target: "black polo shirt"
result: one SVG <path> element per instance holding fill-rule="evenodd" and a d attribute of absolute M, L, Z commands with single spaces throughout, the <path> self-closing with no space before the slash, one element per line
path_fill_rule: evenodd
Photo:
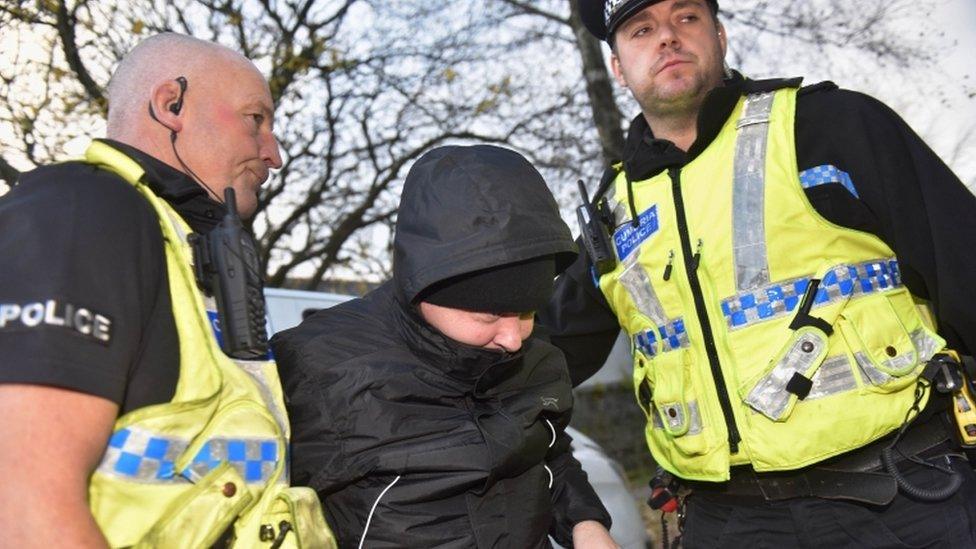
<path fill-rule="evenodd" d="M 172 312 L 160 222 L 150 204 L 133 186 L 112 173 L 81 162 L 70 162 L 42 167 L 22 175 L 17 183 L 0 201 L 0 323 L 0 383 L 19 383 L 57 386 L 103 397 L 120 404 L 120 415 L 143 406 L 169 401 L 173 396 L 179 372 L 179 344 Z M 197 233 L 211 230 L 223 214 L 223 206 L 211 199 L 203 188 L 179 171 L 134 148 L 116 142 L 105 141 L 133 158 L 145 169 L 150 188 L 175 208 Z"/>

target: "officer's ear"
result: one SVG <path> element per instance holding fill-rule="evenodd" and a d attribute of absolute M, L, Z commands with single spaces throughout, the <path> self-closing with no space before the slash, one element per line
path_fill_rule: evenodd
<path fill-rule="evenodd" d="M 178 80 L 168 79 L 153 86 L 150 93 L 149 114 L 154 120 L 174 133 L 180 132 L 183 126 L 182 109 L 182 100 L 185 89 Z"/>
<path fill-rule="evenodd" d="M 620 58 L 615 51 L 611 51 L 610 61 L 611 69 L 616 80 L 619 85 L 627 89 L 628 85 L 622 70 Z"/>
<path fill-rule="evenodd" d="M 724 59 L 727 52 L 727 36 L 724 27 L 721 22 L 716 21 L 717 32 L 719 40 L 721 45 L 722 57 Z"/>

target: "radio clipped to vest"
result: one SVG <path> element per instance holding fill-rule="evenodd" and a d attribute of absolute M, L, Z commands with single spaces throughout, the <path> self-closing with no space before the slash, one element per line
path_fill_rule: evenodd
<path fill-rule="evenodd" d="M 218 225 L 206 235 L 192 234 L 188 239 L 193 248 L 195 274 L 197 283 L 203 292 L 216 298 L 224 353 L 234 358 L 255 360 L 267 358 L 269 349 L 266 328 L 266 311 L 256 246 L 252 237 L 244 228 L 236 208 L 236 198 L 234 190 L 228 187 L 225 191 L 224 202 L 228 211 Z"/>
<path fill-rule="evenodd" d="M 577 216 L 580 227 L 583 244 L 596 270 L 600 275 L 605 274 L 613 270 L 616 264 L 616 259 L 609 239 L 609 235 L 603 222 L 602 215 L 607 210 L 607 202 L 605 198 L 600 201 L 596 208 L 591 203 L 583 181 L 578 179 L 578 185 L 582 203 L 577 209 Z"/>

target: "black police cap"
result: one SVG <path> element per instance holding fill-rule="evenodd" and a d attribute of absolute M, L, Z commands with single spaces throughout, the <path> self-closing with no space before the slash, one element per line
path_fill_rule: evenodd
<path fill-rule="evenodd" d="M 646 7 L 663 0 L 577 0 L 582 20 L 588 30 L 599 39 L 609 42 L 614 32 L 621 23 Z M 718 0 L 705 0 L 715 15 L 718 11 Z"/>

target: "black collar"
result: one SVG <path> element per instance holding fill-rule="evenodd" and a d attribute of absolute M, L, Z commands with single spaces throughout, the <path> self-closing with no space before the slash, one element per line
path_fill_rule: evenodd
<path fill-rule="evenodd" d="M 476 347 L 457 342 L 443 334 L 424 320 L 413 305 L 406 304 L 398 297 L 393 297 L 394 315 L 402 340 L 423 365 L 448 378 L 462 391 L 476 394 L 481 394 L 499 383 L 500 379 L 509 368 L 498 368 L 502 365 L 523 359 L 524 348 L 514 353 L 503 352 Z M 524 344 L 531 345 L 531 337 Z"/>
<path fill-rule="evenodd" d="M 98 139 L 106 144 L 124 153 L 138 163 L 146 173 L 145 182 L 156 195 L 165 200 L 186 220 L 194 232 L 203 233 L 209 232 L 219 221 L 225 212 L 224 206 L 212 199 L 205 189 L 185 173 L 130 145 L 109 139 Z"/>
<path fill-rule="evenodd" d="M 724 85 L 710 90 L 705 98 L 697 120 L 697 138 L 687 152 L 676 147 L 672 142 L 662 139 L 656 139 L 643 114 L 638 114 L 631 123 L 624 147 L 624 168 L 631 180 L 637 181 L 649 178 L 667 168 L 683 166 L 698 156 L 715 138 L 736 106 L 741 96 L 746 94 L 770 91 L 786 87 L 799 87 L 802 78 L 786 79 L 751 80 L 743 77 L 740 73 L 733 71 L 732 77 L 724 81 Z"/>

